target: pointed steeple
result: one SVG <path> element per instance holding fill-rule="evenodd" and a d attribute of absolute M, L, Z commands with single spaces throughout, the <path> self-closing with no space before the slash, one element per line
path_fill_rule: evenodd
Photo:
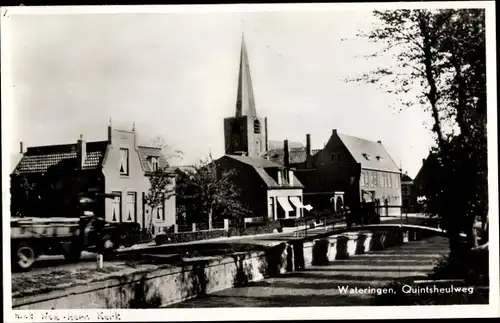
<path fill-rule="evenodd" d="M 240 63 L 239 70 L 238 87 L 236 107 L 236 117 L 246 116 L 257 117 L 252 83 L 251 78 L 249 62 L 245 41 L 243 33 L 242 36 L 241 48 L 240 57 Z"/>

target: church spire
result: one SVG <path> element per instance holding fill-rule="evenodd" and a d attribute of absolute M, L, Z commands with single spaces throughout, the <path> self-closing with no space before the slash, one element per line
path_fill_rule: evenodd
<path fill-rule="evenodd" d="M 239 72 L 238 85 L 237 99 L 236 106 L 236 117 L 246 116 L 255 117 L 257 116 L 256 110 L 252 83 L 251 78 L 249 62 L 244 36 L 243 32 L 242 35 Z"/>

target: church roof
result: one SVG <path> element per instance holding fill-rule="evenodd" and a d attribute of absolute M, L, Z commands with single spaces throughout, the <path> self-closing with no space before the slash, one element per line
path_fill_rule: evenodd
<path fill-rule="evenodd" d="M 236 160 L 242 163 L 252 166 L 262 168 L 283 168 L 283 166 L 271 161 L 264 158 L 259 157 L 255 157 L 236 155 L 225 155 L 228 157 Z"/>
<path fill-rule="evenodd" d="M 243 34 L 242 38 L 240 54 L 240 61 L 238 81 L 237 97 L 236 108 L 236 117 L 246 116 L 255 117 L 257 116 L 251 76 L 248 56 L 245 42 Z"/>

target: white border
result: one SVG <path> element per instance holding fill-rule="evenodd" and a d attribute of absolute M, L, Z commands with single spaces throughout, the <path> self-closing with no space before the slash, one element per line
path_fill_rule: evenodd
<path fill-rule="evenodd" d="M 9 138 L 14 117 L 14 102 L 9 90 L 11 82 L 10 49 L 11 24 L 9 18 L 13 15 L 54 14 L 91 14 L 142 13 L 172 13 L 241 12 L 352 10 L 439 8 L 486 8 L 487 65 L 488 69 L 487 81 L 488 91 L 488 157 L 490 232 L 490 305 L 475 306 L 469 305 L 444 306 L 382 307 L 353 307 L 263 308 L 167 309 L 145 310 L 65 310 L 49 311 L 52 314 L 74 313 L 75 314 L 90 314 L 90 321 L 96 321 L 98 312 L 110 314 L 120 312 L 121 321 L 165 321 L 198 320 L 203 321 L 281 319 L 299 320 L 304 319 L 360 318 L 427 318 L 496 317 L 500 315 L 498 304 L 500 304 L 499 258 L 498 187 L 497 141 L 496 62 L 495 3 L 491 1 L 458 2 L 366 3 L 338 4 L 254 4 L 189 6 L 107 6 L 1 7 L 1 47 L 2 115 L 2 138 Z M 34 320 L 14 318 L 14 313 L 28 314 L 27 311 L 12 311 L 9 251 L 10 247 L 9 216 L 3 216 L 3 244 L 4 252 L 2 269 L 4 270 L 4 312 L 6 322 L 33 322 Z M 3 169 L 2 183 L 3 215 L 10 214 L 9 175 L 11 168 L 11 152 L 16 151 L 9 140 L 2 142 L 3 155 L 2 164 Z M 28 311 L 35 315 L 36 320 L 40 320 L 41 314 L 47 311 Z"/>

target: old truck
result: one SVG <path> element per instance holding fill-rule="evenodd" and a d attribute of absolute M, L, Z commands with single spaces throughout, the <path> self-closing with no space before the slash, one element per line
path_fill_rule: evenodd
<path fill-rule="evenodd" d="M 84 213 L 76 217 L 27 217 L 11 218 L 11 261 L 13 270 L 29 270 L 34 264 L 37 258 L 42 255 L 63 255 L 69 261 L 79 260 L 83 250 L 99 253 L 109 257 L 120 246 L 129 246 L 140 240 L 140 226 L 136 223 L 110 223 L 83 208 L 79 212 Z M 82 199 L 82 205 L 86 203 Z"/>

